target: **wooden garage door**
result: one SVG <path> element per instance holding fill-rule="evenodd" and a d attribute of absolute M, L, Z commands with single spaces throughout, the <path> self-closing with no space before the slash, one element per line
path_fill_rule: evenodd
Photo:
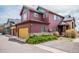
<path fill-rule="evenodd" d="M 19 31 L 19 37 L 24 38 L 24 39 L 29 35 L 28 32 L 28 28 L 20 28 Z"/>

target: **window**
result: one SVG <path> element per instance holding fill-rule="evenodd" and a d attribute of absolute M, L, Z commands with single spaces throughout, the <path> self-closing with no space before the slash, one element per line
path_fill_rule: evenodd
<path fill-rule="evenodd" d="M 60 21 L 63 19 L 59 16 L 57 16 L 57 20 Z"/>
<path fill-rule="evenodd" d="M 57 20 L 57 16 L 55 14 L 54 16 L 54 20 Z"/>
<path fill-rule="evenodd" d="M 54 20 L 56 20 L 61 21 L 62 19 L 60 16 L 54 15 Z"/>
<path fill-rule="evenodd" d="M 33 13 L 34 18 L 35 17 L 38 17 L 38 13 Z"/>
<path fill-rule="evenodd" d="M 42 25 L 41 28 L 41 32 L 45 32 L 45 25 Z"/>
<path fill-rule="evenodd" d="M 39 7 L 38 10 L 39 12 L 43 12 L 44 14 L 45 10 L 44 9 Z"/>
<path fill-rule="evenodd" d="M 27 13 L 28 12 L 24 13 L 22 17 L 23 17 L 23 20 L 27 20 Z"/>
<path fill-rule="evenodd" d="M 45 12 L 43 15 L 43 18 L 47 18 L 48 16 L 47 12 L 46 14 Z"/>

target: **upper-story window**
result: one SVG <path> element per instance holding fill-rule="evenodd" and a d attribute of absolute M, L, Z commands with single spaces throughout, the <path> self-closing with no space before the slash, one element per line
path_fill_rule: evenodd
<path fill-rule="evenodd" d="M 56 20 L 61 21 L 62 19 L 60 16 L 54 15 L 54 20 Z"/>
<path fill-rule="evenodd" d="M 23 20 L 27 20 L 27 13 L 24 13 L 23 16 Z"/>
<path fill-rule="evenodd" d="M 43 15 L 43 18 L 47 18 L 48 16 L 47 12 L 46 14 L 45 12 Z"/>
<path fill-rule="evenodd" d="M 57 20 L 57 16 L 55 14 L 54 16 L 54 20 Z"/>
<path fill-rule="evenodd" d="M 33 13 L 34 18 L 35 17 L 38 17 L 38 13 Z"/>
<path fill-rule="evenodd" d="M 23 10 L 22 18 L 23 22 L 25 20 L 27 20 L 28 12 L 28 10 L 26 9 Z"/>

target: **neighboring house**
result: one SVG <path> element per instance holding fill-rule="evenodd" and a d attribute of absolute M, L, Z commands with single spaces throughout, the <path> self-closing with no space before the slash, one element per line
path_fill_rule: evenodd
<path fill-rule="evenodd" d="M 3 25 L 0 25 L 0 33 L 4 32 L 3 31 Z"/>
<path fill-rule="evenodd" d="M 7 22 L 7 23 L 4 24 L 4 30 L 5 34 L 11 34 L 12 29 L 10 28 L 13 26 L 18 23 L 20 23 L 19 20 L 20 19 L 11 19 L 9 18 Z"/>
<path fill-rule="evenodd" d="M 69 29 L 75 29 L 76 24 L 75 23 L 75 18 L 70 16 L 69 17 L 65 17 L 62 22 L 58 25 L 58 29 L 59 27 L 58 31 L 60 34 L 64 34 L 65 31 Z"/>
<path fill-rule="evenodd" d="M 3 33 L 8 34 L 10 34 L 10 23 L 4 23 L 4 28 Z"/>
<path fill-rule="evenodd" d="M 11 23 L 10 30 L 11 30 L 10 34 L 16 36 L 17 35 L 16 24 L 20 23 L 21 21 L 21 19 L 9 19 L 9 20 Z"/>
<path fill-rule="evenodd" d="M 60 15 L 46 9 L 41 7 L 38 7 L 37 10 L 35 10 L 26 6 L 23 6 L 23 7 L 20 14 L 21 16 L 21 21 L 23 22 L 16 24 L 16 25 L 18 33 L 18 36 L 22 37 L 26 37 L 28 35 L 25 33 L 29 32 L 27 33 L 34 33 L 47 32 L 51 32 L 59 30 L 58 29 L 59 22 L 60 23 L 63 21 L 64 17 Z"/>

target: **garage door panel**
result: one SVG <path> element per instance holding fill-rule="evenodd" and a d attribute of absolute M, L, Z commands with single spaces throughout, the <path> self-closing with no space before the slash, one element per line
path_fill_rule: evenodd
<path fill-rule="evenodd" d="M 19 31 L 19 37 L 24 38 L 26 38 L 28 35 L 28 28 L 20 28 Z"/>

